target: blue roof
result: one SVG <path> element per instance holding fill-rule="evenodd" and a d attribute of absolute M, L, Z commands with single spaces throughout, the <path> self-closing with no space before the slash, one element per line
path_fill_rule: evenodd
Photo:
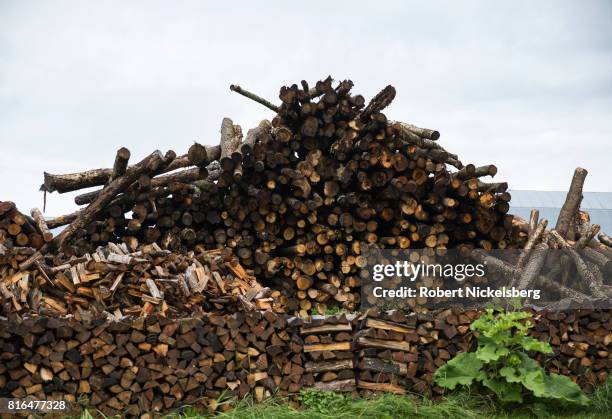
<path fill-rule="evenodd" d="M 512 196 L 510 213 L 517 215 L 527 220 L 532 209 L 538 209 L 540 213 L 540 219 L 545 218 L 549 220 L 549 226 L 554 227 L 561 208 L 565 200 L 567 192 L 553 191 L 539 191 L 517 190 L 509 190 Z M 591 224 L 600 224 L 604 233 L 612 234 L 612 192 L 584 192 L 581 208 L 589 213 Z"/>
<path fill-rule="evenodd" d="M 561 208 L 565 200 L 567 192 L 561 191 L 544 191 L 522 190 L 509 190 L 512 196 L 511 205 L 518 207 L 549 208 Z M 594 209 L 599 209 L 612 210 L 612 192 L 584 192 L 581 208 L 585 210 Z"/>

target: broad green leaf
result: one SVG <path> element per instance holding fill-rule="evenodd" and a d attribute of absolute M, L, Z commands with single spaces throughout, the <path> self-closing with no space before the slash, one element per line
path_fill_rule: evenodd
<path fill-rule="evenodd" d="M 509 351 L 506 347 L 496 345 L 496 344 L 491 342 L 480 346 L 480 344 L 476 352 L 476 355 L 478 359 L 486 363 L 499 360 L 502 357 L 508 355 Z"/>
<path fill-rule="evenodd" d="M 521 339 L 518 339 L 517 342 L 524 350 L 529 351 L 531 350 L 543 353 L 552 353 L 553 351 L 551 346 L 546 342 L 540 341 L 536 339 L 526 336 L 522 336 Z"/>
<path fill-rule="evenodd" d="M 434 375 L 435 380 L 437 384 L 445 388 L 454 389 L 457 384 L 464 385 L 469 385 L 475 380 L 480 381 L 483 377 L 483 373 L 481 370 L 483 363 L 477 358 L 475 353 L 469 353 L 465 352 L 459 354 L 437 370 Z"/>
<path fill-rule="evenodd" d="M 512 383 L 519 383 L 523 380 L 520 374 L 515 368 L 510 366 L 506 366 L 506 367 L 501 368 L 499 372 L 501 376 L 505 378 L 507 382 Z"/>
<path fill-rule="evenodd" d="M 540 369 L 533 370 L 528 372 L 521 375 L 522 379 L 522 383 L 524 387 L 532 391 L 536 397 L 547 397 L 547 389 L 545 383 L 545 375 L 544 370 L 538 367 Z"/>
<path fill-rule="evenodd" d="M 500 379 L 491 378 L 487 378 L 483 380 L 483 385 L 492 390 L 497 396 L 501 401 L 510 402 L 522 402 L 523 400 L 521 393 L 522 391 L 522 385 L 515 383 L 509 383 L 504 380 Z"/>
<path fill-rule="evenodd" d="M 589 399 L 585 396 L 580 387 L 569 378 L 569 377 L 556 374 L 547 374 L 544 379 L 547 397 L 565 400 L 565 401 L 577 403 L 584 406 L 589 403 Z"/>

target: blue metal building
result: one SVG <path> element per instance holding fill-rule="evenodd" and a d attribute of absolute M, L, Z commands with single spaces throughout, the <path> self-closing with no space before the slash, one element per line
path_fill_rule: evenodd
<path fill-rule="evenodd" d="M 510 213 L 515 214 L 527 220 L 532 209 L 538 209 L 540 214 L 540 219 L 544 218 L 548 219 L 550 228 L 554 228 L 561 208 L 565 200 L 566 192 L 551 191 L 509 190 L 512 196 Z M 612 192 L 584 192 L 581 209 L 587 211 L 590 215 L 591 223 L 601 225 L 602 231 L 609 235 L 612 235 Z"/>

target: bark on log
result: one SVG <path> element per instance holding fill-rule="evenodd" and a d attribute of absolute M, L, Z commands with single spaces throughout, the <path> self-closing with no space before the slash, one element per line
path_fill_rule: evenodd
<path fill-rule="evenodd" d="M 598 237 L 599 241 L 603 244 L 611 248 L 612 248 L 612 239 L 608 236 L 605 233 L 601 232 Z"/>
<path fill-rule="evenodd" d="M 471 252 L 471 256 L 476 260 L 482 263 L 486 262 L 489 267 L 502 274 L 507 278 L 514 278 L 519 273 L 513 266 L 498 258 L 488 255 L 479 249 L 477 249 Z M 551 289 L 557 290 L 563 297 L 567 297 L 583 301 L 588 299 L 587 295 L 554 281 L 547 277 L 542 275 L 538 275 L 535 282 L 537 286 L 542 286 Z"/>
<path fill-rule="evenodd" d="M 41 211 L 38 208 L 34 208 L 31 210 L 31 214 L 45 242 L 50 242 L 53 238 L 53 234 L 49 230 L 49 228 Z"/>
<path fill-rule="evenodd" d="M 139 163 L 129 168 L 123 176 L 115 180 L 105 187 L 97 198 L 87 208 L 80 212 L 76 219 L 54 239 L 51 243 L 55 248 L 61 248 L 64 243 L 79 229 L 84 227 L 95 219 L 99 213 L 103 211 L 111 200 L 116 196 L 137 180 L 141 174 L 156 172 L 163 164 L 167 164 L 170 162 L 164 162 L 164 157 L 159 151 L 155 151 Z"/>
<path fill-rule="evenodd" d="M 127 148 L 123 147 L 117 151 L 111 175 L 106 183 L 110 183 L 113 180 L 123 175 L 127 169 L 129 161 L 131 154 Z"/>
<path fill-rule="evenodd" d="M 530 213 L 529 224 L 529 233 L 531 236 L 532 232 L 534 232 L 538 225 L 539 221 L 539 210 L 535 209 L 532 209 Z"/>
<path fill-rule="evenodd" d="M 523 268 L 526 262 L 529 260 L 531 251 L 534 247 L 542 238 L 548 224 L 548 220 L 542 219 L 535 230 L 531 232 L 527 241 L 521 252 L 517 261 L 516 266 L 519 269 Z M 531 219 L 530 222 L 531 225 Z"/>
<path fill-rule="evenodd" d="M 257 95 L 246 90 L 237 85 L 232 84 L 230 87 L 230 90 L 242 95 L 256 102 L 261 104 L 276 113 L 279 113 L 279 108 L 268 101 L 262 98 Z"/>
<path fill-rule="evenodd" d="M 388 106 L 389 106 L 395 97 L 396 91 L 394 87 L 390 85 L 388 85 L 377 94 L 371 100 L 361 114 L 361 121 L 367 121 L 370 117 L 372 115 L 380 112 Z"/>
<path fill-rule="evenodd" d="M 573 220 L 576 215 L 582 200 L 582 192 L 585 179 L 588 173 L 587 170 L 579 167 L 580 168 L 576 168 L 564 203 L 560 211 L 555 228 L 561 237 L 568 238 L 571 233 L 570 228 Z"/>
<path fill-rule="evenodd" d="M 552 230 L 550 233 L 559 246 L 567 252 L 573 260 L 576 266 L 578 272 L 585 282 L 587 287 L 595 298 L 604 298 L 608 297 L 607 293 L 603 291 L 602 287 L 603 285 L 585 263 L 579 253 L 568 244 L 565 240 L 556 230 Z"/>
<path fill-rule="evenodd" d="M 526 290 L 530 289 L 538 276 L 539 276 L 548 253 L 548 246 L 544 243 L 540 243 L 535 246 L 533 250 L 526 260 L 525 266 L 521 275 L 517 283 L 517 288 L 521 290 Z"/>

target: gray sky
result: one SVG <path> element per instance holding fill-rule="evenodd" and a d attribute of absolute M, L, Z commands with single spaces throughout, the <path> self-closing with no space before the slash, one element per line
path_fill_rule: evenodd
<path fill-rule="evenodd" d="M 411 2 L 361 1 L 258 2 L 220 2 L 18 1 L 0 0 L 0 200 L 14 200 L 24 212 L 43 203 L 38 189 L 45 172 L 64 173 L 112 165 L 116 148 L 128 146 L 135 162 L 155 149 L 173 149 L 181 155 L 193 141 L 216 145 L 221 118 L 227 115 L 247 129 L 272 112 L 229 91 L 228 86 L 236 82 L 278 103 L 278 87 L 305 79 L 314 81 L 330 74 L 337 79 L 352 78 L 356 91 L 368 98 L 389 83 L 399 92 L 386 114 L 390 117 L 441 131 L 441 144 L 459 155 L 464 163 L 494 163 L 500 168 L 495 180 L 508 181 L 513 189 L 566 190 L 576 165 L 588 168 L 587 191 L 611 191 L 612 119 L 612 1 L 449 1 Z M 76 209 L 70 194 L 48 196 L 47 214 L 55 215 Z"/>

